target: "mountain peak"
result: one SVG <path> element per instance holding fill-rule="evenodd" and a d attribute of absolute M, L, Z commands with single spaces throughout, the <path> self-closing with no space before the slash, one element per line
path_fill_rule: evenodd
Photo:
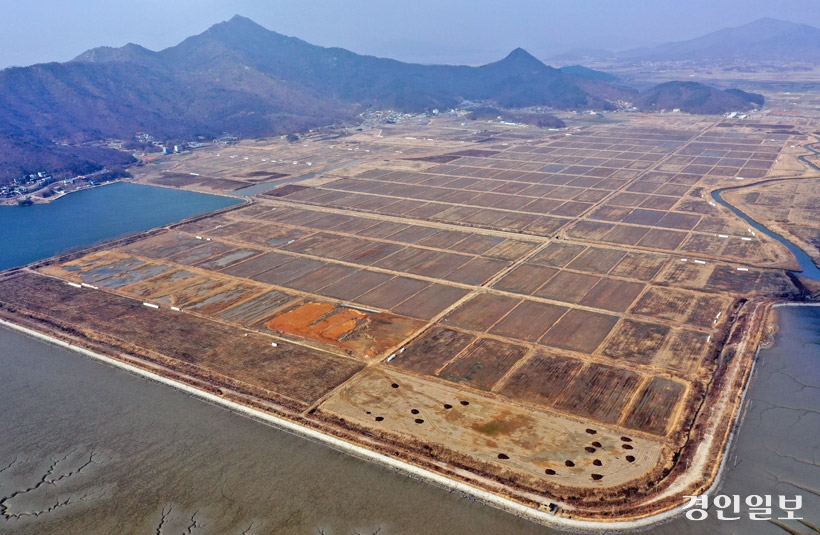
<path fill-rule="evenodd" d="M 155 53 L 137 44 L 129 43 L 121 47 L 112 47 L 104 46 L 91 49 L 84 52 L 73 59 L 72 61 L 81 62 L 97 63 L 118 62 L 125 62 L 140 63 L 151 60 L 155 55 Z"/>
<path fill-rule="evenodd" d="M 251 19 L 238 14 L 236 14 L 228 20 L 214 26 L 224 26 L 245 27 L 264 28 L 260 25 L 255 22 Z"/>
<path fill-rule="evenodd" d="M 245 23 L 249 22 L 255 24 L 257 24 L 249 18 L 243 16 L 238 14 L 236 14 L 232 17 L 226 22 L 238 22 Z"/>
<path fill-rule="evenodd" d="M 517 47 L 512 51 L 504 58 L 503 62 L 514 62 L 520 64 L 526 63 L 537 64 L 543 66 L 545 65 L 543 63 L 521 47 Z"/>
<path fill-rule="evenodd" d="M 230 19 L 216 24 L 207 29 L 205 34 L 224 36 L 240 36 L 250 34 L 267 34 L 272 32 L 248 18 L 237 14 Z"/>
<path fill-rule="evenodd" d="M 539 73 L 543 73 L 554 70 L 536 58 L 524 49 L 519 47 L 510 52 L 505 58 L 497 62 L 487 65 L 497 69 L 501 69 L 508 73 L 517 73 L 521 74 L 526 73 L 532 74 Z"/>

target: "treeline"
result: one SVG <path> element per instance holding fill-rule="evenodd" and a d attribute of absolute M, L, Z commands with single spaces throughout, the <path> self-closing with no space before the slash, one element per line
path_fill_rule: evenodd
<path fill-rule="evenodd" d="M 40 172 L 45 172 L 57 178 L 71 177 L 90 174 L 106 169 L 113 173 L 122 173 L 126 167 L 134 164 L 137 160 L 129 153 L 107 148 L 81 145 L 75 146 L 65 146 L 34 139 L 25 140 L 13 139 L 0 135 L 0 185 L 9 184 L 16 178 Z"/>
<path fill-rule="evenodd" d="M 525 112 L 513 112 L 492 107 L 479 107 L 471 111 L 466 117 L 470 120 L 499 120 L 507 122 L 521 123 L 542 128 L 563 128 L 567 126 L 561 119 L 553 115 L 545 113 Z"/>

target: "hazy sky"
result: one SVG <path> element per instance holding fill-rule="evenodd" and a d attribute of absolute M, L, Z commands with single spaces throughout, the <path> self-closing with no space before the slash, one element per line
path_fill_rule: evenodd
<path fill-rule="evenodd" d="M 139 0 L 25 0 L 5 3 L 0 20 L 0 68 L 50 61 L 66 61 L 94 46 L 120 46 L 132 41 L 155 51 L 172 45 L 238 13 L 250 18 L 266 28 L 324 46 L 340 46 L 356 52 L 420 62 L 477 63 L 497 60 L 519 45 L 541 58 L 576 47 L 597 47 L 619 50 L 641 45 L 688 39 L 728 26 L 737 26 L 765 16 L 820 26 L 820 0 L 522 0 L 503 3 L 497 0 L 407 0 L 400 2 L 388 0 Z"/>

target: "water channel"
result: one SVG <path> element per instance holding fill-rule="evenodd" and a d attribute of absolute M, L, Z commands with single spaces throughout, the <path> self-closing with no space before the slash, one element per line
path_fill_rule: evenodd
<path fill-rule="evenodd" d="M 807 278 L 816 280 L 820 280 L 820 269 L 811 257 L 802 249 L 795 244 L 784 237 L 768 229 L 734 206 L 723 199 L 721 194 L 727 191 L 747 188 L 751 186 L 769 183 L 781 182 L 782 180 L 761 181 L 754 184 L 719 189 L 712 192 L 712 197 L 716 202 L 729 209 L 736 215 L 747 222 L 751 227 L 783 244 L 795 257 L 800 266 L 801 271 L 795 273 Z"/>
<path fill-rule="evenodd" d="M 789 240 L 765 227 L 743 212 L 722 198 L 722 193 L 727 191 L 743 189 L 759 185 L 776 183 L 788 180 L 820 180 L 820 178 L 794 178 L 792 179 L 773 179 L 760 181 L 750 184 L 746 184 L 714 190 L 711 195 L 714 201 L 727 208 L 739 217 L 747 222 L 750 226 L 781 243 L 794 255 L 801 268 L 801 272 L 794 272 L 804 277 L 815 280 L 820 280 L 820 270 L 815 262 L 805 251 Z M 797 157 L 800 161 L 819 172 L 819 167 L 804 155 Z M 820 151 L 815 150 L 810 144 L 803 147 L 819 157 Z"/>

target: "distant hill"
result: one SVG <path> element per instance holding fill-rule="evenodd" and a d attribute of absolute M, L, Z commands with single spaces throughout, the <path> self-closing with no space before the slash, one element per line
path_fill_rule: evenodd
<path fill-rule="evenodd" d="M 552 114 L 540 113 L 524 113 L 520 112 L 516 113 L 491 107 L 478 107 L 470 111 L 467 117 L 470 120 L 498 120 L 517 123 L 521 123 L 542 128 L 565 128 L 566 124 L 560 119 Z"/>
<path fill-rule="evenodd" d="M 730 90 L 722 90 L 695 82 L 668 82 L 656 86 L 643 93 L 634 104 L 638 108 L 650 111 L 654 111 L 679 109 L 683 112 L 695 114 L 716 114 L 731 110 L 741 111 L 759 107 L 763 104 L 763 96 L 734 89 Z"/>
<path fill-rule="evenodd" d="M 563 73 L 569 75 L 612 83 L 618 82 L 619 78 L 615 75 L 608 73 L 591 69 L 580 65 L 573 65 L 561 67 L 558 69 Z"/>
<path fill-rule="evenodd" d="M 267 30 L 248 19 L 237 16 L 165 50 L 154 52 L 133 43 L 119 48 L 97 47 L 66 63 L 52 63 L 0 70 L 0 147 L 9 149 L 0 159 L 0 181 L 25 173 L 63 169 L 77 173 L 122 163 L 124 154 L 102 148 L 79 147 L 79 143 L 108 138 L 131 140 L 136 132 L 146 132 L 163 141 L 209 139 L 227 132 L 243 137 L 259 137 L 305 130 L 312 127 L 354 120 L 359 112 L 371 108 L 416 111 L 457 106 L 462 100 L 483 101 L 500 108 L 549 107 L 557 109 L 615 109 L 615 101 L 639 102 L 638 91 L 614 83 L 609 75 L 579 66 L 556 69 L 546 65 L 519 47 L 502 60 L 478 67 L 410 64 L 358 54 L 339 48 L 325 48 Z"/>
<path fill-rule="evenodd" d="M 808 25 L 787 22 L 770 18 L 765 18 L 737 27 L 726 28 L 691 40 L 669 43 L 649 48 L 632 49 L 616 54 L 621 58 L 680 61 L 717 61 L 798 62 L 820 64 L 820 29 Z"/>

